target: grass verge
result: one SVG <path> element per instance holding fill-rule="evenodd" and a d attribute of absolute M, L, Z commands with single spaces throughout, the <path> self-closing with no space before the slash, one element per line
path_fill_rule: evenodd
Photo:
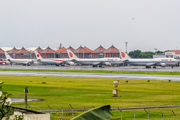
<path fill-rule="evenodd" d="M 36 98 L 43 99 L 46 101 L 34 102 L 28 102 L 28 103 L 32 110 L 47 110 L 49 109 L 47 105 L 50 105 L 52 109 L 56 110 L 61 109 L 71 109 L 69 105 L 70 104 L 76 109 L 92 108 L 92 106 L 96 106 L 95 107 L 109 104 L 112 107 L 123 107 L 146 106 L 151 106 L 174 105 L 180 105 L 180 82 L 176 81 L 170 81 L 172 82 L 164 81 L 159 81 L 151 80 L 149 83 L 145 80 L 137 80 L 120 79 L 119 86 L 119 94 L 123 97 L 112 97 L 112 90 L 114 90 L 113 82 L 117 79 L 95 78 L 80 78 L 58 77 L 53 77 L 31 76 L 24 76 L 0 75 L 0 81 L 4 82 L 3 86 L 3 90 L 9 93 L 11 93 L 13 98 L 24 98 L 24 89 L 27 85 L 29 89 L 28 98 Z M 146 110 L 150 113 L 151 120 L 161 119 L 162 113 L 164 114 L 164 120 L 168 119 L 169 120 L 174 119 L 172 112 L 172 109 L 178 115 L 180 112 L 180 108 L 172 108 L 170 109 L 150 109 Z M 136 114 L 136 120 L 143 120 L 147 119 L 145 110 L 129 110 L 127 111 L 123 111 L 123 120 L 128 120 L 133 119 L 134 111 Z M 112 120 L 120 119 L 120 111 L 112 111 L 113 116 Z M 53 118 L 61 118 L 61 113 L 53 113 Z M 13 103 L 13 106 L 24 107 L 24 103 Z M 64 117 L 71 119 L 71 113 L 64 113 Z M 79 112 L 75 112 L 75 116 L 79 114 Z M 126 81 L 128 80 L 128 84 Z"/>
<path fill-rule="evenodd" d="M 0 69 L 0 71 L 25 71 L 40 72 L 67 72 L 82 73 L 97 73 L 112 74 L 140 74 L 155 75 L 180 75 L 180 72 L 170 72 L 154 71 L 117 71 L 101 70 L 47 70 L 31 69 Z"/>

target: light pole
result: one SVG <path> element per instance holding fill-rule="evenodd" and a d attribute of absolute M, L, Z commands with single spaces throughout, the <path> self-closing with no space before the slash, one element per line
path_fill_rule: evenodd
<path fill-rule="evenodd" d="M 157 48 L 155 48 L 155 53 L 157 56 Z"/>

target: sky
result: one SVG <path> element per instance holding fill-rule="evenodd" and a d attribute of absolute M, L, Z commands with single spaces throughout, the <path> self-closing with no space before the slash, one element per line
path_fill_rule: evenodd
<path fill-rule="evenodd" d="M 155 51 L 155 48 L 162 51 L 169 50 L 180 50 L 180 0 L 0 0 L 0 47 L 23 47 L 27 48 L 32 47 L 39 47 L 45 48 L 49 46 L 53 48 L 59 47 L 60 42 L 66 48 L 71 45 L 75 49 L 82 45 L 94 50 L 101 45 L 107 49 L 112 45 L 113 45 L 119 49 L 126 51 L 125 42 L 128 42 L 128 51 L 138 50 L 145 51 Z"/>

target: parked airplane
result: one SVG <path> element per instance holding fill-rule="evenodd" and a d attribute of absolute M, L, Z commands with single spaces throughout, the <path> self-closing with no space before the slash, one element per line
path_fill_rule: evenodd
<path fill-rule="evenodd" d="M 62 66 L 66 65 L 64 64 L 68 64 L 68 63 L 68 59 L 62 59 L 48 58 L 42 58 L 40 54 L 36 51 L 35 52 L 35 56 L 36 54 L 37 61 L 43 64 L 53 64 L 57 66 L 61 65 Z M 71 63 L 69 63 L 69 64 L 73 64 Z"/>
<path fill-rule="evenodd" d="M 146 59 L 131 59 L 126 53 L 121 51 L 122 50 L 118 50 L 120 51 L 121 58 L 125 61 L 125 63 L 136 66 L 146 66 L 146 68 L 151 68 L 152 65 L 154 69 L 155 67 L 156 69 L 156 66 L 166 67 L 167 66 L 171 66 L 173 69 L 173 65 L 174 67 L 178 62 L 176 59 L 172 58 L 162 58 Z"/>
<path fill-rule="evenodd" d="M 122 64 L 122 62 L 120 58 L 105 58 L 91 59 L 81 59 L 76 56 L 71 50 L 67 49 L 68 55 L 71 61 L 72 61 L 78 64 L 85 65 L 92 65 L 94 67 L 98 67 L 96 66 L 102 67 L 104 65 L 118 65 Z"/>
<path fill-rule="evenodd" d="M 29 65 L 33 64 L 34 61 L 31 59 L 15 59 L 11 58 L 7 52 L 5 52 L 6 60 L 10 62 L 10 64 L 16 63 L 14 64 L 23 64 L 24 66 L 28 65 L 26 66 L 31 66 Z"/>
<path fill-rule="evenodd" d="M 4 59 L 0 59 L 0 64 L 4 65 L 7 64 L 8 61 Z"/>

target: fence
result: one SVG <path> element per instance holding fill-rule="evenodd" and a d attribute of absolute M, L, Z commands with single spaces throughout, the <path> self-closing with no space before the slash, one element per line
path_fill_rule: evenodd
<path fill-rule="evenodd" d="M 180 115 L 179 111 L 176 110 L 176 113 L 173 109 L 172 111 L 172 108 L 180 108 L 179 104 L 174 106 L 159 106 L 141 107 L 121 107 L 111 108 L 112 111 L 110 112 L 113 114 L 115 114 L 115 116 L 113 116 L 111 120 L 143 120 L 141 119 L 146 120 L 177 120 L 178 116 L 179 116 L 180 119 Z M 52 110 L 52 108 L 48 104 L 49 110 L 39 110 L 42 112 L 46 112 L 50 113 L 50 120 L 69 120 L 82 113 L 92 108 L 75 109 L 70 103 L 69 106 L 71 109 L 66 110 L 62 108 L 58 110 Z M 164 108 L 169 109 L 164 111 L 168 111 L 168 115 L 167 112 L 163 113 L 159 111 L 160 112 L 154 111 L 152 110 L 156 109 L 160 109 L 158 108 Z M 91 107 L 94 108 L 94 106 Z"/>

